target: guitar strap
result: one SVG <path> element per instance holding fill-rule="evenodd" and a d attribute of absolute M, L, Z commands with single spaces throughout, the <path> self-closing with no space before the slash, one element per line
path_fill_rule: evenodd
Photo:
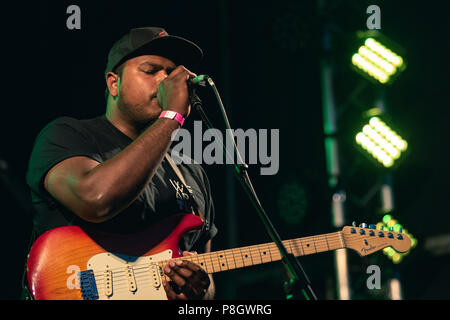
<path fill-rule="evenodd" d="M 187 184 L 182 174 L 177 166 L 169 155 L 170 154 L 166 153 L 165 156 L 166 159 L 170 165 L 177 176 L 181 181 L 184 187 L 186 188 L 187 192 L 189 192 L 189 189 L 187 188 Z M 197 204 L 196 204 L 195 200 L 192 195 L 189 195 L 193 198 L 193 202 L 197 205 L 195 205 L 196 209 L 198 212 L 198 214 L 203 221 L 205 221 L 204 216 Z M 193 210 L 193 214 L 195 214 L 194 209 Z"/>

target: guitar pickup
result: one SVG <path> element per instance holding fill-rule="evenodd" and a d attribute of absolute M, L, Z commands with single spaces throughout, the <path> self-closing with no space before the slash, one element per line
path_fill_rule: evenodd
<path fill-rule="evenodd" d="M 157 289 L 159 289 L 161 286 L 160 270 L 159 266 L 155 264 L 151 264 L 150 267 L 149 266 L 152 281 L 152 285 Z"/>
<path fill-rule="evenodd" d="M 113 292 L 112 273 L 112 271 L 108 270 L 107 269 L 104 273 L 104 292 L 105 294 L 108 298 L 112 296 Z"/>
<path fill-rule="evenodd" d="M 136 292 L 137 289 L 135 277 L 133 268 L 130 266 L 129 265 L 126 269 L 126 274 L 130 292 Z"/>

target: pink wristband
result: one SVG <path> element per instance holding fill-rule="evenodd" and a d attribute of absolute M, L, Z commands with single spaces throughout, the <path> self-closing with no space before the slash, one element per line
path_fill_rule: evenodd
<path fill-rule="evenodd" d="M 167 118 L 175 120 L 179 122 L 181 126 L 182 126 L 185 120 L 185 118 L 180 114 L 176 112 L 172 111 L 164 110 L 166 111 L 162 111 L 159 117 L 160 118 Z"/>

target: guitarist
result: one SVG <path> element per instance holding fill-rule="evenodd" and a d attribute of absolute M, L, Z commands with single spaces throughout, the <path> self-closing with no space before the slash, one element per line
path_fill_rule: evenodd
<path fill-rule="evenodd" d="M 105 72 L 106 86 L 106 113 L 95 118 L 79 120 L 69 117 L 60 117 L 49 123 L 39 134 L 33 147 L 26 178 L 32 194 L 32 199 L 36 213 L 33 219 L 33 240 L 49 229 L 67 225 L 94 226 L 101 230 L 118 233 L 132 233 L 160 219 L 179 212 L 193 212 L 201 215 L 205 223 L 202 230 L 185 236 L 180 245 L 184 255 L 210 251 L 212 238 L 216 235 L 217 229 L 214 224 L 214 210 L 208 178 L 200 165 L 183 163 L 177 166 L 185 180 L 185 184 L 165 157 L 171 143 L 171 134 L 181 126 L 190 113 L 190 107 L 187 80 L 197 76 L 188 69 L 201 61 L 203 55 L 202 50 L 195 44 L 185 39 L 169 35 L 164 29 L 153 27 L 132 29 L 113 45 L 109 53 Z M 175 264 L 171 260 L 163 270 L 171 279 L 170 285 L 163 283 L 167 296 L 172 299 L 212 299 L 214 295 L 214 285 L 212 279 L 199 265 L 186 261 Z"/>

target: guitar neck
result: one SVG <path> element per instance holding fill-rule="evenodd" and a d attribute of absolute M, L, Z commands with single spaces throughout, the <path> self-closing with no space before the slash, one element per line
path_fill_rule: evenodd
<path fill-rule="evenodd" d="M 191 261 L 199 265 L 208 273 L 213 273 L 257 265 L 281 260 L 282 256 L 275 243 L 271 243 L 261 244 L 226 250 L 207 253 L 191 256 L 178 258 L 173 260 L 182 259 Z M 296 257 L 345 248 L 345 243 L 341 231 L 332 233 L 288 240 L 283 241 L 284 246 L 289 254 L 293 254 Z M 161 266 L 166 264 L 168 261 L 160 261 Z"/>

